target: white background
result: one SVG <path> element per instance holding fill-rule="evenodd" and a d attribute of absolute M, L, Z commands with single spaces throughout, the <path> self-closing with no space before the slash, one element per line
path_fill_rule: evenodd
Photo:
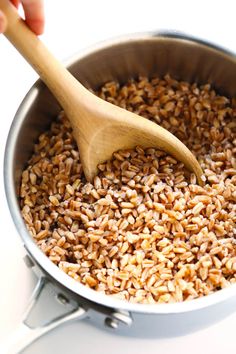
<path fill-rule="evenodd" d="M 116 1 L 108 0 L 45 0 L 46 14 L 46 26 L 45 33 L 42 37 L 44 41 L 56 56 L 61 59 L 65 59 L 84 47 L 92 45 L 98 41 L 118 35 L 132 32 L 165 29 L 177 29 L 222 45 L 236 52 L 236 6 L 235 1 L 201 0 L 195 1 L 147 0 L 143 1 L 123 0 Z M 159 353 L 163 354 L 178 353 L 185 354 L 190 352 L 196 354 L 200 352 L 211 354 L 236 353 L 235 331 L 236 325 L 236 308 L 232 308 L 232 315 L 215 325 L 209 328 L 187 336 L 165 340 L 155 339 L 144 340 L 125 338 L 109 335 L 102 330 L 95 329 L 91 325 L 83 323 L 76 323 L 57 330 L 34 345 L 26 352 L 31 354 L 68 353 L 85 353 L 90 354 L 97 353 L 106 354 L 112 349 L 112 353 Z M 0 223 L 1 227 L 0 238 L 0 341 L 12 333 L 17 324 L 21 320 L 22 314 L 27 304 L 35 282 L 35 278 L 25 265 L 23 261 L 24 251 L 10 216 L 5 198 L 1 171 L 0 184 Z M 5 142 L 10 125 L 19 104 L 37 76 L 28 65 L 2 36 L 0 42 L 0 163 L 2 168 Z M 41 310 L 45 311 L 47 304 Z"/>

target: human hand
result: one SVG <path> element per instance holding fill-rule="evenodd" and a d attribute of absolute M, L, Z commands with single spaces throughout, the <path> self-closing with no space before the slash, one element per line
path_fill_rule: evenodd
<path fill-rule="evenodd" d="M 14 6 L 18 7 L 19 3 L 21 3 L 23 7 L 25 16 L 25 21 L 27 24 L 36 35 L 39 35 L 43 33 L 44 27 L 44 13 L 43 0 L 9 0 Z M 5 30 L 7 25 L 7 21 L 2 11 L 0 9 L 0 33 L 3 33 Z"/>

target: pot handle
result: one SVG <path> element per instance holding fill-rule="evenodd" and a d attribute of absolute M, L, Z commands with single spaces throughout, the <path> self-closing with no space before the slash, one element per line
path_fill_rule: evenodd
<path fill-rule="evenodd" d="M 33 294 L 29 309 L 28 310 L 23 321 L 7 339 L 0 344 L 0 354 L 19 354 L 31 344 L 39 338 L 50 331 L 66 323 L 84 318 L 86 315 L 86 310 L 78 305 L 77 301 L 70 300 L 63 294 L 55 291 L 55 288 L 45 277 L 40 278 Z M 49 304 L 49 313 L 47 313 L 48 318 L 42 317 L 42 310 L 40 314 L 41 303 L 45 302 L 45 298 L 51 301 L 54 300 L 54 310 Z"/>

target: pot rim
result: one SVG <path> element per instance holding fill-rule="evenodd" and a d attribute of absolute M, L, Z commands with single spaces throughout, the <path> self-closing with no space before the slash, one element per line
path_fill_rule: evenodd
<path fill-rule="evenodd" d="M 214 305 L 227 300 L 236 294 L 236 284 L 233 284 L 229 287 L 203 297 L 183 302 L 167 304 L 135 304 L 123 300 L 119 300 L 107 295 L 102 294 L 77 282 L 62 271 L 40 250 L 27 230 L 21 215 L 16 194 L 14 190 L 13 167 L 13 163 L 14 151 L 17 137 L 24 119 L 25 113 L 31 105 L 38 93 L 38 88 L 42 81 L 39 79 L 31 88 L 24 98 L 17 111 L 13 120 L 8 136 L 5 149 L 4 160 L 4 179 L 5 191 L 8 204 L 13 221 L 27 251 L 35 262 L 40 268 L 54 280 L 69 291 L 97 304 L 111 308 L 124 310 L 138 313 L 155 314 L 166 314 L 187 312 Z M 228 58 L 236 62 L 236 54 L 215 44 L 209 42 L 174 30 L 166 30 L 164 31 L 144 32 L 125 35 L 120 36 L 100 42 L 84 50 L 82 50 L 64 62 L 67 67 L 87 56 L 100 50 L 116 45 L 129 42 L 143 40 L 147 41 L 156 38 L 171 39 L 178 39 L 190 43 L 205 46 L 223 54 Z"/>

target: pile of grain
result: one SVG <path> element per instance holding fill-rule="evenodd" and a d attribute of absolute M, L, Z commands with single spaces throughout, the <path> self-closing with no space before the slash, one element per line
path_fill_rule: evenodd
<path fill-rule="evenodd" d="M 161 151 L 141 148 L 114 153 L 112 160 L 99 166 L 99 173 L 92 184 L 85 182 L 76 144 L 73 139 L 70 126 L 63 114 L 52 125 L 50 130 L 40 136 L 33 155 L 22 175 L 21 196 L 22 214 L 29 231 L 40 248 L 61 269 L 76 280 L 100 292 L 133 302 L 141 303 L 172 302 L 187 300 L 203 296 L 236 282 L 236 167 L 235 102 L 217 94 L 209 85 L 200 86 L 174 80 L 167 75 L 163 80 L 142 78 L 133 80 L 122 86 L 113 82 L 104 85 L 98 94 L 101 98 L 139 114 L 167 128 L 189 147 L 198 159 L 204 171 L 206 184 L 203 188 L 197 185 L 195 176 L 188 173 L 183 165 Z"/>

